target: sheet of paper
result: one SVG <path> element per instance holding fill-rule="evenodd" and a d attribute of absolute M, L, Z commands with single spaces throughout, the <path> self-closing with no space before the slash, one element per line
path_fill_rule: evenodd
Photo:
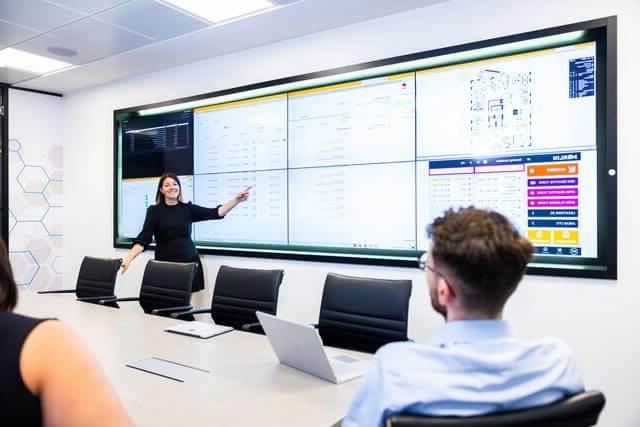
<path fill-rule="evenodd" d="M 143 359 L 129 363 L 125 366 L 181 382 L 183 382 L 200 375 L 204 375 L 209 374 L 209 371 L 170 361 L 154 357 Z"/>

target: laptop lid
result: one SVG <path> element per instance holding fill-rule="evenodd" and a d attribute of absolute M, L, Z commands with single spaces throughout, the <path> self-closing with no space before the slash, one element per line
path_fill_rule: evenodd
<path fill-rule="evenodd" d="M 202 338 L 208 338 L 228 332 L 232 331 L 234 329 L 229 326 L 223 326 L 204 322 L 192 321 L 190 322 L 184 322 L 170 327 L 164 330 L 167 332 L 175 333 L 185 335 Z"/>
<path fill-rule="evenodd" d="M 321 339 L 316 329 L 311 326 L 301 324 L 281 319 L 269 314 L 258 312 L 256 314 L 263 328 L 278 359 L 282 363 L 336 384 L 343 381 L 361 376 L 361 371 L 347 366 L 343 375 L 337 376 L 331 364 L 323 347 Z"/>

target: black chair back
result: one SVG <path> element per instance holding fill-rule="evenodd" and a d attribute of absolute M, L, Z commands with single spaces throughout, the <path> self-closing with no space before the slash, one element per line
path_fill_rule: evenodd
<path fill-rule="evenodd" d="M 390 342 L 407 340 L 408 309 L 412 286 L 411 280 L 392 280 L 352 277 L 330 273 L 326 277 L 322 299 L 318 327 L 318 331 L 325 345 L 373 353 L 380 347 Z"/>
<path fill-rule="evenodd" d="M 180 263 L 152 260 L 147 263 L 143 277 L 139 297 L 139 302 L 145 313 L 150 313 L 155 309 L 160 309 L 181 306 L 188 306 L 190 301 L 192 286 L 197 267 L 197 263 Z"/>
<path fill-rule="evenodd" d="M 258 322 L 255 312 L 260 311 L 275 315 L 277 310 L 278 293 L 284 274 L 284 270 L 267 270 L 238 268 L 222 265 L 218 271 L 212 300 L 211 315 L 216 324 L 225 325 L 240 329 L 243 325 Z"/>
<path fill-rule="evenodd" d="M 385 426 L 390 427 L 588 427 L 596 424 L 600 413 L 605 403 L 605 396 L 599 391 L 590 391 L 577 394 L 561 401 L 545 406 L 522 410 L 469 417 L 437 417 L 402 415 L 393 415 L 387 418 Z"/>
<path fill-rule="evenodd" d="M 82 261 L 78 275 L 76 287 L 76 296 L 79 298 L 84 298 L 114 295 L 115 285 L 118 271 L 122 261 L 121 259 L 108 259 L 85 256 Z"/>

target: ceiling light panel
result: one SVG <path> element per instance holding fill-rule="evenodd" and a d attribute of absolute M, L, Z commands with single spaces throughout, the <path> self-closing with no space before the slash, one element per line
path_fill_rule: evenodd
<path fill-rule="evenodd" d="M 17 70 L 0 66 L 0 81 L 7 84 L 14 84 L 37 77 L 38 75 L 33 73 L 29 73 L 25 71 Z"/>
<path fill-rule="evenodd" d="M 123 27 L 157 40 L 164 40 L 202 29 L 211 25 L 204 20 L 196 18 L 173 7 L 151 0 L 139 0 L 127 3 L 95 16 L 102 21 Z"/>
<path fill-rule="evenodd" d="M 265 0 L 220 0 L 216 1 L 206 0 L 163 0 L 163 2 L 170 4 L 178 8 L 207 20 L 212 23 L 217 23 L 268 9 L 275 7 L 272 2 Z"/>
<path fill-rule="evenodd" d="M 0 67 L 10 68 L 30 72 L 36 74 L 43 74 L 70 67 L 72 64 L 65 62 L 11 48 L 7 48 L 0 51 Z"/>

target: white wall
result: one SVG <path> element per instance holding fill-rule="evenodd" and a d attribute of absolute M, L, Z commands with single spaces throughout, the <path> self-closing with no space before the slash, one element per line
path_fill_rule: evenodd
<path fill-rule="evenodd" d="M 71 93 L 64 99 L 66 136 L 64 154 L 67 213 L 64 255 L 65 285 L 72 286 L 82 255 L 113 255 L 116 251 L 112 247 L 112 114 L 114 109 L 160 101 L 345 65 L 612 15 L 619 16 L 618 106 L 619 118 L 619 281 L 527 277 L 508 306 L 506 315 L 520 336 L 528 338 L 555 334 L 567 340 L 574 350 L 588 388 L 603 389 L 609 399 L 600 425 L 616 427 L 640 425 L 640 410 L 636 402 L 636 386 L 640 377 L 640 311 L 636 307 L 640 297 L 635 247 L 639 229 L 637 191 L 629 172 L 640 154 L 634 123 L 638 112 L 637 101 L 640 97 L 636 74 L 640 67 L 637 44 L 640 39 L 640 4 L 637 0 L 579 1 L 540 0 L 530 7 L 526 2 L 504 0 L 455 0 L 442 4 L 241 52 L 214 59 Z M 207 256 L 204 261 L 211 276 L 222 262 L 241 267 L 281 266 L 286 272 L 281 294 L 279 314 L 302 321 L 316 321 L 324 276 L 331 271 L 364 276 L 414 279 L 414 289 L 410 312 L 410 336 L 418 340 L 426 338 L 441 322 L 430 310 L 423 277 L 417 270 L 275 260 Z M 145 261 L 140 258 L 119 282 L 118 293 L 123 295 L 136 294 Z"/>

